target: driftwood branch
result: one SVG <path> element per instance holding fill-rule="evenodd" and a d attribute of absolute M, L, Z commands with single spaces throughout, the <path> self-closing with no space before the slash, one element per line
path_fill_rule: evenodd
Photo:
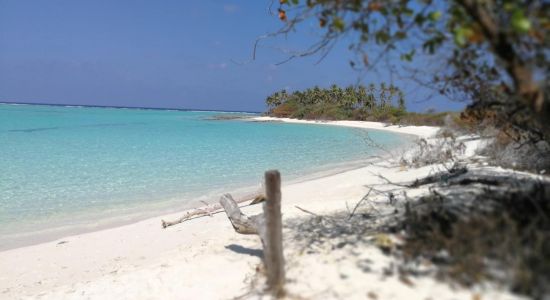
<path fill-rule="evenodd" d="M 199 208 L 189 211 L 185 212 L 183 216 L 175 220 L 171 221 L 169 221 L 161 220 L 161 224 L 163 228 L 165 228 L 184 222 L 193 218 L 195 218 L 205 216 L 213 216 L 214 213 L 218 213 L 221 212 L 221 206 L 219 205 L 211 205 L 213 206 L 208 206 L 203 208 Z"/>
<path fill-rule="evenodd" d="M 209 204 L 205 201 L 201 201 L 206 207 L 197 208 L 186 212 L 179 218 L 173 221 L 169 221 L 161 220 L 161 224 L 163 228 L 165 228 L 182 223 L 191 219 L 207 216 L 211 217 L 215 214 L 222 212 L 223 207 L 218 204 Z M 257 204 L 265 201 L 265 195 L 257 195 L 247 206 Z M 249 201 L 249 199 L 243 199 L 239 201 L 236 201 L 231 198 L 232 201 L 235 202 L 235 207 L 239 203 Z M 226 194 L 230 197 L 232 195 Z"/>
<path fill-rule="evenodd" d="M 242 213 L 239 207 L 235 201 L 230 194 L 226 194 L 221 197 L 220 202 L 228 217 L 236 232 L 242 234 L 259 234 L 260 231 L 259 226 L 263 223 L 262 219 L 264 215 L 258 215 L 249 217 Z"/>

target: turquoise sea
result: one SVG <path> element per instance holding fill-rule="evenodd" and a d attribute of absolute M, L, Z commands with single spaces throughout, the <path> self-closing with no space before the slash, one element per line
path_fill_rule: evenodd
<path fill-rule="evenodd" d="M 202 201 L 215 201 L 224 191 L 243 195 L 259 191 L 264 170 L 275 168 L 281 171 L 285 183 L 331 169 L 349 167 L 376 154 L 378 150 L 369 147 L 365 140 L 367 130 L 340 127 L 239 120 L 212 120 L 216 116 L 233 114 L 220 112 L 188 111 L 0 104 L 0 248 L 12 247 L 16 243 L 39 241 L 48 235 L 76 229 L 93 230 L 101 224 L 123 220 L 128 221 L 174 211 L 198 204 Z M 390 148 L 400 146 L 407 140 L 406 136 L 369 129 L 368 136 L 380 144 Z"/>

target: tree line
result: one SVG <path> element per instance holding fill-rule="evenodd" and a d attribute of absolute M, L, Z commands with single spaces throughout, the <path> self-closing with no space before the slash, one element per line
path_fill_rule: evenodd
<path fill-rule="evenodd" d="M 268 107 L 268 113 L 273 116 L 280 117 L 287 117 L 303 119 L 358 119 L 362 120 L 371 119 L 385 119 L 398 118 L 406 113 L 405 97 L 403 93 L 398 87 L 382 83 L 378 85 L 373 84 L 342 87 L 336 85 L 332 85 L 328 88 L 322 88 L 317 86 L 303 90 L 297 90 L 290 93 L 285 90 L 278 91 L 270 95 L 266 99 L 266 103 Z"/>

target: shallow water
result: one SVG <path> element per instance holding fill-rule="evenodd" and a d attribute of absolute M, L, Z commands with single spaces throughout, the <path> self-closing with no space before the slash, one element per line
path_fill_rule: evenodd
<path fill-rule="evenodd" d="M 74 107 L 0 104 L 0 236 L 6 237 L 15 233 L 24 233 L 57 226 L 87 225 L 107 216 L 130 214 L 145 210 L 149 213 L 216 197 L 222 193 L 252 186 L 260 187 L 261 177 L 265 170 L 275 168 L 281 171 L 284 180 L 291 180 L 347 162 L 365 159 L 377 152 L 364 141 L 367 131 L 353 128 L 299 124 L 254 122 L 239 120 L 210 120 L 214 116 L 226 113 L 213 112 Z M 368 135 L 379 144 L 392 148 L 403 144 L 407 137 L 393 133 L 369 130 Z"/>

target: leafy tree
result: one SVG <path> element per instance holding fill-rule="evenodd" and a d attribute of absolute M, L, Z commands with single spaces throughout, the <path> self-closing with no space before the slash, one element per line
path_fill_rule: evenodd
<path fill-rule="evenodd" d="M 359 54 L 364 68 L 374 68 L 387 55 L 396 55 L 406 62 L 413 61 L 420 52 L 429 55 L 443 56 L 452 67 L 433 75 L 432 87 L 447 95 L 457 94 L 461 97 L 473 100 L 474 104 L 486 109 L 500 109 L 504 120 L 511 121 L 524 129 L 537 132 L 550 140 L 550 102 L 547 90 L 548 86 L 550 30 L 550 2 L 543 0 L 452 0 L 446 1 L 424 0 L 292 0 L 280 0 L 279 13 L 285 25 L 277 34 L 286 34 L 297 28 L 299 24 L 307 20 L 316 19 L 323 34 L 321 39 L 303 52 L 295 54 L 289 58 L 326 52 L 341 36 L 350 35 L 356 38 L 349 48 Z M 360 63 L 352 61 L 352 66 L 357 67 Z"/>

